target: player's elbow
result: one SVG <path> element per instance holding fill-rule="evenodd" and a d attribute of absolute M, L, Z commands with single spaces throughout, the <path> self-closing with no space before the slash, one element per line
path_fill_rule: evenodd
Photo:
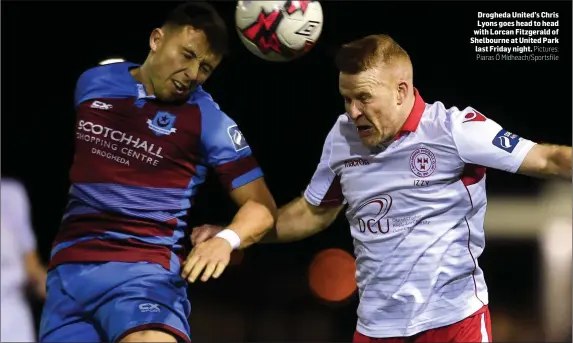
<path fill-rule="evenodd" d="M 269 205 L 264 205 L 265 209 L 266 209 L 265 213 L 262 217 L 262 222 L 267 231 L 275 227 L 278 217 L 278 211 L 276 205 L 272 204 L 275 206 Z"/>
<path fill-rule="evenodd" d="M 268 197 L 265 201 L 258 202 L 263 208 L 262 222 L 265 227 L 269 229 L 274 228 L 278 219 L 278 209 L 276 203 L 272 197 Z"/>
<path fill-rule="evenodd" d="M 555 177 L 570 181 L 572 177 L 572 152 L 571 147 L 559 146 L 554 146 L 551 151 L 543 165 L 544 170 L 544 174 L 553 177 Z"/>
<path fill-rule="evenodd" d="M 272 202 L 268 203 L 264 203 L 256 202 L 256 206 L 259 208 L 257 217 L 259 225 L 262 229 L 258 234 L 253 237 L 253 240 L 258 242 L 271 230 L 275 227 L 278 217 L 278 210 L 273 200 Z"/>

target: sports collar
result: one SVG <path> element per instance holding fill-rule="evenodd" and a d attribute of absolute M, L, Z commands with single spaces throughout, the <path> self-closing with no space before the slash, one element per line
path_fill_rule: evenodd
<path fill-rule="evenodd" d="M 421 96 L 416 88 L 414 88 L 415 100 L 413 107 L 405 122 L 400 130 L 396 135 L 394 139 L 395 140 L 399 139 L 402 135 L 408 132 L 412 132 L 416 131 L 422 116 L 425 110 L 425 103 Z"/>

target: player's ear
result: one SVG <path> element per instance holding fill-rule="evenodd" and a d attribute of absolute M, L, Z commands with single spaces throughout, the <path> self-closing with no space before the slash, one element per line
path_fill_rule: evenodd
<path fill-rule="evenodd" d="M 156 52 L 161 44 L 165 35 L 164 31 L 159 28 L 155 28 L 152 32 L 150 36 L 150 40 L 149 42 L 151 51 Z"/>
<path fill-rule="evenodd" d="M 400 81 L 398 82 L 397 93 L 398 93 L 397 102 L 398 105 L 402 105 L 404 102 L 407 96 L 409 88 L 407 82 L 405 81 Z"/>

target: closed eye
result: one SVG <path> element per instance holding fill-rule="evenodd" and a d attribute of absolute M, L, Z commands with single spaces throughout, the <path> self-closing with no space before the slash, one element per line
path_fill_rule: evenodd
<path fill-rule="evenodd" d="M 370 100 L 371 98 L 370 94 L 364 93 L 362 93 L 358 95 L 357 99 L 361 102 L 366 102 Z"/>
<path fill-rule="evenodd" d="M 202 63 L 200 66 L 202 72 L 206 74 L 207 74 L 211 73 L 213 69 L 210 65 L 206 63 Z"/>
<path fill-rule="evenodd" d="M 185 58 L 189 59 L 193 59 L 197 58 L 197 54 L 192 50 L 188 48 L 184 48 L 183 54 Z"/>

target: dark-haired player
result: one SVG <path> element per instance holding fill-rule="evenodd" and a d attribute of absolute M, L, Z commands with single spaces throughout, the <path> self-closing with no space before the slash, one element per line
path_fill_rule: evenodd
<path fill-rule="evenodd" d="M 46 342 L 162 342 L 191 341 L 188 320 L 190 305 L 186 295 L 187 281 L 193 282 L 201 275 L 202 282 L 222 274 L 234 249 L 247 247 L 257 241 L 274 225 L 276 206 L 248 145 L 234 121 L 227 116 L 201 87 L 221 61 L 227 50 L 227 28 L 213 8 L 205 3 L 195 1 L 178 6 L 161 28 L 154 29 L 149 40 L 150 52 L 143 65 L 119 63 L 96 67 L 83 73 L 77 82 L 75 104 L 77 110 L 75 159 L 71 171 L 71 185 L 66 212 L 52 249 L 46 302 L 41 322 L 40 340 Z M 186 226 L 184 219 L 196 192 L 211 167 L 240 209 L 231 224 L 213 240 L 195 246 L 184 263 L 182 243 Z"/>

